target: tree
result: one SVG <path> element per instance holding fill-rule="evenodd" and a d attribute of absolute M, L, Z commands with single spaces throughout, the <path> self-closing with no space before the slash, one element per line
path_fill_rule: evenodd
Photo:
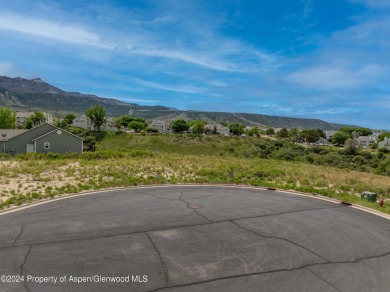
<path fill-rule="evenodd" d="M 390 138 L 390 132 L 385 131 L 381 133 L 378 138 L 378 142 L 380 142 L 384 140 L 384 138 Z"/>
<path fill-rule="evenodd" d="M 266 135 L 275 135 L 275 130 L 272 128 L 267 128 L 266 133 Z"/>
<path fill-rule="evenodd" d="M 250 137 L 251 136 L 259 136 L 260 134 L 259 128 L 256 126 L 252 127 L 249 131 L 248 129 L 247 133 Z"/>
<path fill-rule="evenodd" d="M 320 137 L 325 138 L 326 138 L 326 134 L 323 130 L 319 129 L 316 130 Z"/>
<path fill-rule="evenodd" d="M 143 118 L 141 118 L 137 117 L 139 118 L 134 118 L 134 122 L 135 121 L 142 123 L 143 123 L 145 129 L 148 125 L 147 121 Z"/>
<path fill-rule="evenodd" d="M 203 134 L 204 130 L 205 122 L 204 122 L 200 120 L 196 121 L 195 121 L 194 125 L 193 123 L 192 132 L 194 134 Z"/>
<path fill-rule="evenodd" d="M 130 129 L 134 129 L 136 131 L 134 132 L 139 132 L 145 128 L 145 124 L 139 121 L 136 121 L 135 120 L 131 121 L 128 125 L 129 130 Z"/>
<path fill-rule="evenodd" d="M 35 113 L 29 117 L 35 126 L 38 125 L 39 125 L 45 122 L 46 120 L 46 119 L 43 113 L 39 111 L 35 111 L 37 112 L 33 112 Z"/>
<path fill-rule="evenodd" d="M 91 120 L 94 125 L 95 130 L 100 131 L 101 126 L 106 122 L 106 116 L 104 108 L 98 105 L 90 108 L 86 111 L 86 116 Z"/>
<path fill-rule="evenodd" d="M 30 129 L 34 127 L 34 123 L 32 119 L 31 118 L 27 118 L 25 123 L 25 127 L 26 129 Z"/>
<path fill-rule="evenodd" d="M 0 129 L 14 129 L 16 125 L 16 116 L 12 109 L 4 107 L 0 107 Z"/>
<path fill-rule="evenodd" d="M 76 117 L 74 114 L 67 114 L 63 119 L 63 120 L 66 124 L 67 125 L 72 125 L 73 121 Z"/>
<path fill-rule="evenodd" d="M 358 136 L 368 136 L 373 134 L 373 131 L 367 128 L 360 128 L 356 127 L 344 126 L 339 129 L 339 131 L 345 132 L 351 135 L 352 135 L 353 132 L 356 132 Z"/>
<path fill-rule="evenodd" d="M 332 142 L 337 145 L 344 145 L 346 140 L 350 138 L 350 135 L 348 133 L 341 131 L 340 131 L 336 133 L 335 134 L 332 139 Z"/>
<path fill-rule="evenodd" d="M 307 143 L 314 143 L 318 141 L 320 137 L 321 137 L 319 132 L 317 130 L 311 129 L 303 129 L 301 133 L 302 138 L 304 138 L 305 139 Z"/>
<path fill-rule="evenodd" d="M 287 138 L 288 136 L 288 130 L 286 128 L 282 128 L 282 129 L 278 131 L 276 136 L 279 138 Z"/>
<path fill-rule="evenodd" d="M 186 120 L 182 119 L 177 119 L 172 121 L 172 129 L 174 133 L 182 133 L 189 130 L 189 126 Z"/>
<path fill-rule="evenodd" d="M 241 124 L 237 123 L 231 123 L 233 124 L 229 124 L 229 129 L 231 134 L 232 133 L 234 135 L 239 136 L 244 133 L 245 130 L 245 126 Z"/>
<path fill-rule="evenodd" d="M 204 121 L 200 119 L 196 120 L 190 120 L 187 122 L 190 127 L 192 127 L 197 123 L 203 123 L 203 125 L 204 125 L 208 124 Z"/>
<path fill-rule="evenodd" d="M 349 138 L 345 141 L 344 148 L 346 153 L 352 155 L 356 154 L 357 148 L 357 144 L 358 144 L 356 139 L 353 139 Z"/>
<path fill-rule="evenodd" d="M 289 131 L 288 135 L 289 139 L 294 142 L 298 142 L 300 139 L 301 138 L 299 130 L 297 128 L 293 128 Z"/>
<path fill-rule="evenodd" d="M 129 123 L 133 121 L 134 119 L 133 117 L 126 115 L 124 116 L 122 116 L 116 119 L 116 123 L 119 123 L 121 126 L 126 127 L 130 124 Z"/>
<path fill-rule="evenodd" d="M 67 114 L 59 123 L 58 121 L 58 126 L 63 128 L 68 126 L 72 125 L 73 121 L 76 117 L 74 114 Z"/>

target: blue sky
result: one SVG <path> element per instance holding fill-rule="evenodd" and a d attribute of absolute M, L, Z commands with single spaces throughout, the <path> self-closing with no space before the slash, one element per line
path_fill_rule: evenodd
<path fill-rule="evenodd" d="M 295 117 L 317 118 L 332 122 L 360 125 L 380 129 L 390 127 L 390 0 L 256 0 L 234 0 L 228 1 L 190 0 L 121 1 L 117 0 L 87 1 L 0 0 L 1 7 L 0 14 L 0 75 L 29 78 L 39 77 L 49 83 L 67 91 L 78 91 L 145 105 L 163 105 L 184 109 L 257 113 Z"/>

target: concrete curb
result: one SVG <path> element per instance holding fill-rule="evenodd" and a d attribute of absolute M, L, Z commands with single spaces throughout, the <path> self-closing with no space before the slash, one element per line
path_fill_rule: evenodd
<path fill-rule="evenodd" d="M 204 186 L 209 187 L 223 187 L 238 188 L 258 190 L 265 190 L 278 192 L 296 195 L 325 201 L 336 204 L 343 204 L 344 202 L 336 199 L 330 198 L 320 195 L 313 195 L 306 193 L 298 191 L 292 190 L 287 190 L 274 188 L 270 188 L 258 186 L 247 185 L 225 184 L 164 184 L 162 185 L 148 185 L 129 187 L 123 187 L 104 189 L 79 193 L 71 194 L 66 194 L 56 198 L 51 198 L 29 203 L 21 206 L 16 206 L 9 209 L 0 211 L 0 216 L 20 211 L 31 208 L 37 206 L 70 198 L 91 195 L 100 193 L 105 192 L 110 192 L 120 190 L 129 190 L 136 189 L 155 188 L 178 187 L 200 187 Z M 390 215 L 386 214 L 370 208 L 355 204 L 349 203 L 344 203 L 348 205 L 353 208 L 381 217 L 385 219 L 390 220 Z"/>

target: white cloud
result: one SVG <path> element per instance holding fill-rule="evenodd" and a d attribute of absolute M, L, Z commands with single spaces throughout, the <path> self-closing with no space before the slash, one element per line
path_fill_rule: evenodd
<path fill-rule="evenodd" d="M 190 85 L 178 85 L 172 86 L 144 80 L 138 78 L 134 78 L 138 83 L 147 87 L 149 87 L 162 90 L 176 92 L 194 94 L 203 93 L 204 89 L 201 88 L 196 86 Z"/>
<path fill-rule="evenodd" d="M 189 44 L 182 42 L 181 32 L 176 36 L 159 31 L 148 30 L 134 23 L 125 30 L 103 30 L 97 33 L 87 27 L 62 20 L 51 20 L 36 18 L 18 14 L 2 12 L 0 16 L 0 30 L 30 35 L 57 41 L 109 50 L 115 53 L 153 57 L 175 60 L 213 70 L 229 72 L 255 72 L 275 67 L 275 58 L 271 55 L 250 47 L 242 42 L 216 35 L 213 31 L 205 32 L 200 36 L 196 34 L 192 35 L 193 43 Z M 165 21 L 173 21 L 171 17 L 162 17 L 155 20 L 156 25 Z"/>
<path fill-rule="evenodd" d="M 364 67 L 358 69 L 350 67 L 344 67 L 337 64 L 332 64 L 328 65 L 319 65 L 315 67 L 304 69 L 294 72 L 287 77 L 287 80 L 310 88 L 321 89 L 334 89 L 355 88 L 360 86 L 364 86 L 371 82 L 372 78 L 380 75 L 381 69 L 375 65 L 367 65 Z"/>
<path fill-rule="evenodd" d="M 157 100 L 145 99 L 125 97 L 112 97 L 113 99 L 120 100 L 126 102 L 131 102 L 148 103 L 155 103 L 160 102 Z"/>
<path fill-rule="evenodd" d="M 102 42 L 100 36 L 75 25 L 71 25 L 58 22 L 33 18 L 12 14 L 4 14 L 0 14 L 0 30 L 3 30 L 33 35 L 61 41 L 98 47 L 103 48 L 109 48 L 110 46 Z"/>

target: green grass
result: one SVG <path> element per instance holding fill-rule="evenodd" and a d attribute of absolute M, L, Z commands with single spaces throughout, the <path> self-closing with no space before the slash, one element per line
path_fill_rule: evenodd
<path fill-rule="evenodd" d="M 108 188 L 140 185 L 190 183 L 207 183 L 220 184 L 229 183 L 281 188 L 319 194 L 376 209 L 390 214 L 390 202 L 386 203 L 384 208 L 380 208 L 377 203 L 362 202 L 358 194 L 363 191 L 373 191 L 380 194 L 390 187 L 390 177 L 373 173 L 373 168 L 365 172 L 337 167 L 307 163 L 305 156 L 314 154 L 322 157 L 332 152 L 328 149 L 307 149 L 281 141 L 265 141 L 264 139 L 170 135 L 115 135 L 109 132 L 104 139 L 97 144 L 98 151 L 79 155 L 40 155 L 36 154 L 20 155 L 14 158 L 4 158 L 0 163 L 0 185 L 3 190 L 0 197 L 0 208 L 21 204 L 65 194 Z M 318 153 L 323 150 L 327 153 Z"/>

